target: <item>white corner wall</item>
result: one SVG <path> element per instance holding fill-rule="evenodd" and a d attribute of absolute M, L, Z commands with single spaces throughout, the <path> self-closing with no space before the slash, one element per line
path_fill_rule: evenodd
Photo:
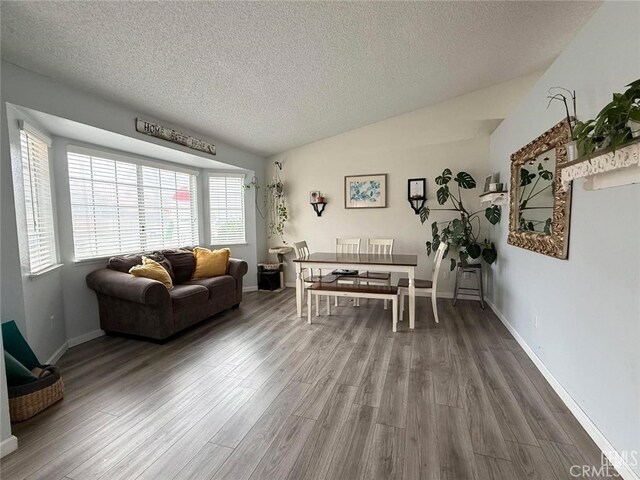
<path fill-rule="evenodd" d="M 286 225 L 285 238 L 288 244 L 305 239 L 312 251 L 334 251 L 336 237 L 360 237 L 364 246 L 367 238 L 395 238 L 394 253 L 418 253 L 419 263 L 417 274 L 418 278 L 429 278 L 433 257 L 427 257 L 425 243 L 430 237 L 430 223 L 451 218 L 451 212 L 432 212 L 427 224 L 422 225 L 407 200 L 407 179 L 426 177 L 428 206 L 440 208 L 435 199 L 436 186 L 433 180 L 447 167 L 454 171 L 465 170 L 474 176 L 480 187 L 464 193 L 473 208 L 479 207 L 479 195 L 486 175 L 491 173 L 488 160 L 489 135 L 538 79 L 540 72 L 452 99 L 448 101 L 401 115 L 297 148 L 272 157 L 270 161 L 279 160 L 284 162 L 283 175 L 290 218 Z M 387 173 L 387 208 L 365 209 L 344 209 L 344 176 L 349 175 Z M 328 203 L 322 216 L 318 217 L 309 204 L 309 191 L 320 190 Z M 442 295 L 450 295 L 453 290 L 453 278 L 443 279 Z M 295 283 L 295 270 L 290 262 L 287 269 L 287 284 Z M 489 238 L 489 223 L 483 220 L 482 234 Z M 282 243 L 279 238 L 271 238 L 271 245 Z M 448 266 L 440 275 L 448 274 Z"/>
<path fill-rule="evenodd" d="M 492 271 L 491 301 L 609 443 L 621 454 L 636 455 L 628 464 L 640 477 L 640 322 L 640 184 L 590 192 L 584 191 L 581 180 L 574 182 L 568 260 L 557 260 L 506 244 L 508 222 L 503 221 L 495 232 L 499 258 Z M 493 133 L 490 140 L 490 162 L 492 169 L 500 171 L 503 179 L 509 178 L 510 155 L 563 118 L 563 109 L 556 104 L 547 109 L 547 90 L 555 85 L 577 91 L 579 119 L 593 118 L 604 105 L 610 101 L 612 92 L 622 92 L 627 84 L 640 77 L 640 2 L 606 2 L 589 21 L 540 79 L 518 107 Z M 538 329 L 533 326 L 533 315 L 538 315 Z"/>

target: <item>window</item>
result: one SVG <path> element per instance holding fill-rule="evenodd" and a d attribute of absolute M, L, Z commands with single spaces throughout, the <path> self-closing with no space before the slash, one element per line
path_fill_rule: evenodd
<path fill-rule="evenodd" d="M 28 245 L 29 269 L 29 274 L 37 274 L 57 264 L 57 258 L 54 219 L 49 164 L 49 147 L 51 143 L 49 139 L 21 121 L 20 137 L 21 145 L 21 160 Z"/>
<path fill-rule="evenodd" d="M 80 260 L 119 254 L 199 244 L 196 175 L 191 172 L 156 167 L 124 157 L 75 148 L 68 152 L 68 162 L 75 254 L 75 259 Z"/>
<path fill-rule="evenodd" d="M 246 243 L 245 232 L 244 191 L 244 175 L 235 175 L 213 174 L 209 176 L 209 196 L 211 244 L 220 246 L 238 244 Z"/>

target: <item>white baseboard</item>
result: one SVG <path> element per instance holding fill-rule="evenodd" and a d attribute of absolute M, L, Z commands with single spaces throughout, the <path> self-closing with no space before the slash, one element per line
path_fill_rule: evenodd
<path fill-rule="evenodd" d="M 106 333 L 100 329 L 94 331 L 72 338 L 67 341 L 68 348 L 70 348 L 89 341 L 102 336 Z"/>
<path fill-rule="evenodd" d="M 605 436 L 547 368 L 542 361 L 528 345 L 513 326 L 490 300 L 485 299 L 486 302 L 530 358 L 547 381 L 558 395 L 569 410 L 574 416 L 600 449 L 606 454 L 611 464 L 616 466 L 618 472 L 624 480 L 640 480 L 640 478 L 625 461 L 621 454 L 617 454 L 617 458 L 611 458 L 608 452 L 617 452 Z"/>
<path fill-rule="evenodd" d="M 258 287 L 256 286 L 247 286 L 243 287 L 243 292 L 250 292 L 257 291 L 258 289 Z"/>
<path fill-rule="evenodd" d="M 69 348 L 68 342 L 66 342 L 45 362 L 48 364 L 55 364 Z"/>
<path fill-rule="evenodd" d="M 18 449 L 18 438 L 12 435 L 8 438 L 0 442 L 0 458 L 5 456 L 9 454 Z"/>

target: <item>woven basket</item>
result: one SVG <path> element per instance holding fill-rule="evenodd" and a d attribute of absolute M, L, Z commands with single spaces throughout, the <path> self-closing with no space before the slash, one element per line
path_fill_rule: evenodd
<path fill-rule="evenodd" d="M 32 417 L 63 398 L 64 390 L 64 383 L 56 366 L 41 366 L 51 373 L 43 377 L 34 382 L 28 384 L 15 387 L 8 388 L 9 399 L 10 415 L 11 422 L 20 422 L 28 419 Z"/>

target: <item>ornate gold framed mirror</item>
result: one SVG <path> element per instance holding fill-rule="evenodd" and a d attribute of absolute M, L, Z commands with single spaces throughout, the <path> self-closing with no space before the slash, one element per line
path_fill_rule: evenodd
<path fill-rule="evenodd" d="M 570 141 L 570 130 L 568 121 L 564 120 L 556 125 L 516 152 L 511 155 L 511 186 L 508 243 L 523 248 L 546 255 L 562 259 L 567 259 L 570 220 L 571 188 L 564 190 L 561 186 L 561 171 L 563 164 L 567 162 L 566 144 Z"/>

